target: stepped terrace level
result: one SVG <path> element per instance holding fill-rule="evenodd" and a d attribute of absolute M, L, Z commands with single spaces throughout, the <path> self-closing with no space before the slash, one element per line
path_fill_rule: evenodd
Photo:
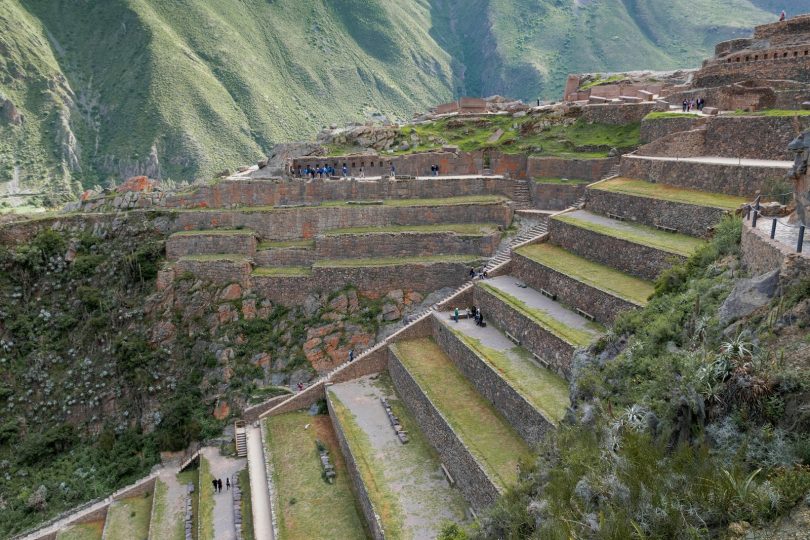
<path fill-rule="evenodd" d="M 265 458 L 272 473 L 273 496 L 272 503 L 280 538 L 288 540 L 306 540 L 321 537 L 326 530 L 335 538 L 362 540 L 366 538 L 363 521 L 351 488 L 352 479 L 343 456 L 337 436 L 327 415 L 312 416 L 305 412 L 300 411 L 268 418 L 265 422 Z M 334 468 L 335 476 L 331 483 L 325 480 L 325 467 L 320 457 L 325 451 L 328 458 L 328 463 Z"/>
<path fill-rule="evenodd" d="M 517 479 L 518 464 L 531 456 L 529 446 L 503 416 L 486 400 L 431 337 L 398 342 L 390 346 L 388 368 L 398 394 L 411 412 L 431 445 L 437 450 L 442 461 L 469 502 L 478 509 L 491 506 L 507 486 L 514 484 Z"/>
<path fill-rule="evenodd" d="M 362 508 L 374 537 L 426 539 L 436 538 L 444 521 L 465 521 L 467 505 L 460 492 L 449 485 L 437 455 L 420 430 L 417 422 L 398 397 L 387 375 L 360 378 L 354 381 L 333 385 L 328 388 L 327 398 L 336 432 L 348 461 L 349 467 Z M 398 423 L 394 424 L 393 420 L 386 409 L 386 404 Z"/>

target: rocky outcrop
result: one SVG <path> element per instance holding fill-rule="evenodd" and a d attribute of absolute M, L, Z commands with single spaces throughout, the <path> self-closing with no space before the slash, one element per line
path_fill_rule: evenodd
<path fill-rule="evenodd" d="M 717 312 L 721 324 L 725 325 L 751 314 L 757 309 L 768 304 L 777 292 L 780 274 L 780 270 L 775 270 L 750 279 L 743 279 L 737 282 L 734 288 Z"/>
<path fill-rule="evenodd" d="M 21 125 L 24 119 L 23 115 L 18 111 L 16 107 L 11 101 L 11 100 L 0 97 L 0 119 L 14 125 Z"/>
<path fill-rule="evenodd" d="M 317 156 L 323 156 L 327 153 L 326 148 L 319 144 L 304 142 L 296 142 L 292 143 L 284 143 L 275 145 L 267 158 L 259 163 L 259 169 L 250 174 L 250 177 L 259 179 L 283 176 L 287 167 L 291 164 L 293 159 L 298 157 Z"/>
<path fill-rule="evenodd" d="M 330 128 L 322 131 L 317 138 L 318 142 L 325 144 L 332 144 L 362 148 L 369 148 L 380 151 L 391 148 L 394 144 L 399 134 L 399 128 L 396 126 L 380 125 L 356 125 L 343 128 Z"/>

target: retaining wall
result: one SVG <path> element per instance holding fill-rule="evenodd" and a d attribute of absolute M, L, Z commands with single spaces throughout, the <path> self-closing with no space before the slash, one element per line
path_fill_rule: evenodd
<path fill-rule="evenodd" d="M 414 416 L 421 431 L 433 447 L 437 450 L 442 462 L 447 468 L 465 497 L 475 509 L 480 511 L 494 504 L 500 495 L 500 490 L 488 476 L 469 450 L 458 437 L 450 425 L 424 392 L 391 348 L 388 348 L 388 369 L 399 396 Z"/>
<path fill-rule="evenodd" d="M 592 315 L 599 322 L 609 326 L 621 312 L 639 307 L 635 303 L 615 296 L 610 293 L 579 281 L 567 275 L 540 264 L 518 253 L 513 253 L 513 275 L 535 290 L 544 289 L 555 295 L 561 303 L 580 309 Z"/>
<path fill-rule="evenodd" d="M 433 315 L 433 334 L 436 342 L 481 395 L 487 399 L 506 419 L 527 443 L 534 445 L 542 441 L 549 429 L 553 429 L 553 424 L 511 385 L 484 359 L 466 345 L 443 323 L 438 318 L 443 315 L 438 313 Z"/>
<path fill-rule="evenodd" d="M 659 225 L 673 228 L 681 233 L 697 237 L 708 237 L 714 228 L 728 212 L 722 209 L 643 197 L 639 197 L 602 190 L 596 188 L 587 190 L 587 207 L 589 211 L 604 215 L 610 214 L 620 216 L 629 221 L 636 222 L 652 226 Z"/>
<path fill-rule="evenodd" d="M 780 283 L 785 284 L 793 283 L 796 279 L 806 278 L 810 273 L 810 258 L 806 253 L 802 254 L 796 253 L 795 246 L 789 246 L 777 241 L 770 239 L 768 234 L 758 229 L 752 228 L 749 221 L 744 221 L 741 240 L 742 262 L 745 269 L 752 275 L 760 275 L 780 268 Z M 804 251 L 808 251 L 808 242 L 805 242 Z"/>
<path fill-rule="evenodd" d="M 356 460 L 352 452 L 339 420 L 337 419 L 329 392 L 326 392 L 326 400 L 331 421 L 339 443 L 341 450 L 346 462 L 348 472 L 352 480 L 353 491 L 359 504 L 371 535 L 374 540 L 385 540 L 385 535 L 381 520 L 370 498 L 364 482 L 358 468 Z"/>
<path fill-rule="evenodd" d="M 581 179 L 596 181 L 604 177 L 614 165 L 619 164 L 619 158 L 585 159 L 568 159 L 548 157 L 529 157 L 527 165 L 527 176 L 541 178 L 558 178 Z"/>
<path fill-rule="evenodd" d="M 676 263 L 684 261 L 685 257 L 635 243 L 619 238 L 599 234 L 583 228 L 577 227 L 556 219 L 550 219 L 549 224 L 550 237 L 553 243 L 573 253 L 643 279 L 652 281 L 664 270 Z"/>
<path fill-rule="evenodd" d="M 254 234 L 206 234 L 202 233 L 189 235 L 177 234 L 170 236 L 166 242 L 166 257 L 170 260 L 175 260 L 181 257 L 191 255 L 216 254 L 240 254 L 250 257 L 255 254 L 257 242 Z"/>
<path fill-rule="evenodd" d="M 676 133 L 692 130 L 698 117 L 694 117 L 657 118 L 649 120 L 642 120 L 640 131 L 641 142 L 644 144 L 650 143 L 662 137 Z"/>
<path fill-rule="evenodd" d="M 621 162 L 621 176 L 698 190 L 754 198 L 756 191 L 770 192 L 773 185 L 783 183 L 788 169 L 779 167 L 758 167 L 715 164 L 684 161 L 647 159 L 624 156 Z"/>
<path fill-rule="evenodd" d="M 590 104 L 582 107 L 582 119 L 587 122 L 614 125 L 624 125 L 641 122 L 644 117 L 651 112 L 667 110 L 668 106 L 654 102 L 646 102 L 642 103 L 624 103 Z"/>
<path fill-rule="evenodd" d="M 564 378 L 569 380 L 572 357 L 575 350 L 574 346 L 541 326 L 536 322 L 508 305 L 485 289 L 479 286 L 474 290 L 475 305 L 479 307 L 487 320 L 511 334 L 520 341 L 520 345 L 544 360 L 548 368 L 556 372 Z"/>
<path fill-rule="evenodd" d="M 257 251 L 253 257 L 256 266 L 273 267 L 308 267 L 315 263 L 316 257 L 314 248 L 275 248 Z"/>
<path fill-rule="evenodd" d="M 468 235 L 449 232 L 424 233 L 414 232 L 404 232 L 402 233 L 383 233 L 324 235 L 316 237 L 315 259 L 367 258 L 374 257 L 398 257 L 427 256 L 439 254 L 446 255 L 471 255 L 491 257 L 500 243 L 501 235 L 498 231 L 485 235 Z"/>
<path fill-rule="evenodd" d="M 247 286 L 250 282 L 250 278 L 252 270 L 251 262 L 247 259 L 240 260 L 238 259 L 228 260 L 224 259 L 218 260 L 179 259 L 174 266 L 174 277 L 178 278 L 186 273 L 190 273 L 200 278 L 207 280 L 216 285 L 227 285 L 233 283 L 237 283 L 243 286 Z"/>

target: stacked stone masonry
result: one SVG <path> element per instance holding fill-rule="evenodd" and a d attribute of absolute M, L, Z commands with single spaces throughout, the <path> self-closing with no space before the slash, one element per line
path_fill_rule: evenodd
<path fill-rule="evenodd" d="M 430 444 L 436 449 L 442 462 L 453 477 L 462 493 L 477 511 L 486 509 L 495 503 L 501 493 L 469 450 L 459 438 L 450 425 L 399 359 L 394 351 L 389 348 L 388 369 L 398 395 L 412 413 L 421 431 Z"/>
<path fill-rule="evenodd" d="M 553 424 L 540 412 L 536 409 L 485 360 L 481 358 L 465 344 L 443 323 L 437 319 L 438 314 L 434 316 L 434 336 L 437 343 L 463 374 L 471 382 L 478 392 L 491 403 L 528 444 L 532 445 L 540 443 L 549 429 L 553 429 Z"/>
<path fill-rule="evenodd" d="M 536 290 L 544 289 L 552 294 L 562 303 L 590 314 L 599 322 L 606 325 L 613 323 L 615 319 L 621 312 L 639 307 L 632 302 L 586 284 L 567 275 L 540 264 L 518 253 L 512 253 L 512 274 L 530 287 Z"/>
<path fill-rule="evenodd" d="M 482 287 L 476 287 L 474 291 L 475 305 L 480 308 L 488 320 L 493 321 L 500 327 L 517 338 L 522 346 L 532 353 L 537 355 L 546 363 L 548 368 L 554 371 L 564 378 L 569 380 L 571 372 L 571 362 L 575 347 L 543 327 L 529 317 L 518 311 Z"/>
<path fill-rule="evenodd" d="M 550 237 L 553 243 L 571 252 L 588 259 L 611 267 L 625 273 L 644 279 L 652 281 L 663 271 L 673 265 L 684 261 L 685 257 L 670 253 L 615 237 L 603 235 L 552 218 L 549 223 L 549 229 Z"/>
<path fill-rule="evenodd" d="M 219 254 L 226 253 L 243 255 L 251 258 L 256 252 L 257 243 L 255 235 L 239 233 L 231 234 L 214 233 L 210 234 L 175 234 L 169 237 L 166 242 L 166 256 L 168 260 L 176 260 L 181 257 L 192 255 Z"/>

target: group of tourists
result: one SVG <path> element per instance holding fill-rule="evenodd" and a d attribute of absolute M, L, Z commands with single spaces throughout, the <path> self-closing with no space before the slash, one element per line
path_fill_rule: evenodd
<path fill-rule="evenodd" d="M 221 479 L 212 479 L 212 483 L 214 490 L 215 494 L 217 492 L 221 493 L 223 485 L 223 483 Z M 226 478 L 225 485 L 227 490 L 231 489 L 230 488 L 230 482 L 229 478 Z"/>
<path fill-rule="evenodd" d="M 439 165 L 432 165 L 431 168 L 431 175 L 434 176 L 438 176 L 439 174 Z"/>
<path fill-rule="evenodd" d="M 682 103 L 682 108 L 683 112 L 702 111 L 705 105 L 705 100 L 701 97 L 695 99 L 684 99 Z"/>
<path fill-rule="evenodd" d="M 488 273 L 485 268 L 478 271 L 475 268 L 471 267 L 469 271 L 469 279 L 474 280 L 476 277 L 482 279 L 488 279 Z"/>
<path fill-rule="evenodd" d="M 480 308 L 475 306 L 471 306 L 467 309 L 466 318 L 474 320 L 477 326 L 486 327 L 486 323 L 484 322 L 484 318 Z M 453 319 L 457 324 L 461 317 L 458 307 L 453 310 Z"/>

